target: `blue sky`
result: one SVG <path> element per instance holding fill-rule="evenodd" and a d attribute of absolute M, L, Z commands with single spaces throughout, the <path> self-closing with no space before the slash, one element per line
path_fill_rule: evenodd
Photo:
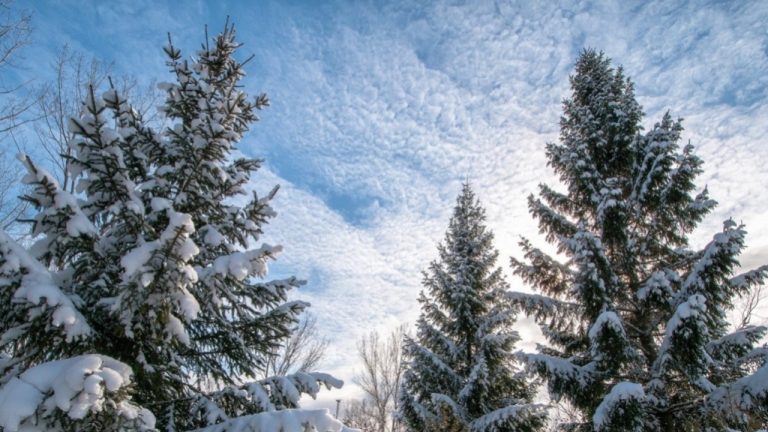
<path fill-rule="evenodd" d="M 284 244 L 286 252 L 273 266 L 273 274 L 295 274 L 309 281 L 298 296 L 311 301 L 323 333 L 331 339 L 331 349 L 323 368 L 350 382 L 357 364 L 355 342 L 372 329 L 385 330 L 417 318 L 421 272 L 435 256 L 462 181 L 469 178 L 486 207 L 503 265 L 515 289 L 527 289 L 508 274 L 508 256 L 517 254 L 516 241 L 522 235 L 537 239 L 536 226 L 527 213 L 525 198 L 541 182 L 556 183 L 544 157 L 544 143 L 557 139 L 560 102 L 568 93 L 568 76 L 580 51 L 587 46 L 603 50 L 633 78 L 648 128 L 666 111 L 686 119 L 684 138 L 695 145 L 706 166 L 698 185 L 706 185 L 720 205 L 695 233 L 694 244 L 704 244 L 729 216 L 747 224 L 749 249 L 742 261 L 749 266 L 768 261 L 768 142 L 768 3 L 761 1 L 720 2 L 624 1 L 607 2 L 420 1 L 273 1 L 50 1 L 18 2 L 33 12 L 33 43 L 25 51 L 21 70 L 33 80 L 45 81 L 56 53 L 65 42 L 86 55 L 114 62 L 116 73 L 134 74 L 142 81 L 169 79 L 161 48 L 169 33 L 187 55 L 192 55 L 203 39 L 204 24 L 214 35 L 229 14 L 237 26 L 244 56 L 254 54 L 244 86 L 252 93 L 267 92 L 273 103 L 240 146 L 243 153 L 267 159 L 266 167 L 254 179 L 254 188 L 265 193 L 277 182 L 282 186 L 274 205 L 280 216 L 267 228 L 266 241 Z M 528 342 L 534 336 L 529 322 L 521 322 L 520 330 Z M 358 394 L 352 385 L 327 399 Z"/>

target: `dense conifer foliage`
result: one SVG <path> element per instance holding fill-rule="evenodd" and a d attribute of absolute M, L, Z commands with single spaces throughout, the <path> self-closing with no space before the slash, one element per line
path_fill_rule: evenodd
<path fill-rule="evenodd" d="M 401 388 L 399 415 L 410 431 L 536 431 L 544 424 L 541 406 L 530 403 L 534 392 L 525 377 L 514 366 L 512 351 L 520 336 L 511 328 L 516 318 L 505 296 L 508 286 L 496 262 L 498 255 L 492 244 L 493 236 L 484 224 L 485 212 L 469 185 L 464 185 L 454 210 L 444 242 L 439 247 L 439 259 L 431 263 L 423 281 L 424 290 L 420 297 L 421 315 L 417 323 L 417 336 L 413 339 L 406 337 L 404 347 L 407 363 Z"/>
<path fill-rule="evenodd" d="M 563 192 L 543 184 L 538 197 L 530 196 L 529 207 L 547 240 L 557 247 L 558 256 L 550 256 L 525 239 L 521 243 L 526 259 L 511 260 L 516 274 L 535 287 L 542 295 L 515 293 L 510 297 L 537 319 L 549 343 L 539 353 L 526 355 L 527 364 L 546 380 L 552 398 L 566 400 L 580 411 L 584 419 L 562 427 L 574 430 L 621 431 L 667 430 L 747 430 L 768 420 L 768 349 L 757 344 L 767 331 L 762 325 L 731 329 L 725 315 L 735 300 L 751 288 L 766 281 L 767 266 L 736 275 L 739 254 L 745 249 L 745 227 L 729 219 L 702 250 L 690 249 L 689 234 L 715 205 L 705 189 L 696 192 L 695 177 L 702 172 L 702 161 L 694 154 L 692 145 L 681 145 L 682 123 L 667 114 L 646 133 L 641 128 L 643 113 L 635 98 L 632 82 L 601 53 L 589 50 L 580 55 L 571 82 L 572 95 L 563 103 L 559 143 L 547 144 L 547 158 L 565 186 Z"/>
<path fill-rule="evenodd" d="M 255 380 L 271 354 L 290 334 L 307 303 L 287 300 L 288 291 L 303 283 L 295 278 L 266 281 L 267 263 L 281 251 L 281 246 L 256 245 L 267 221 L 276 215 L 270 204 L 277 188 L 261 197 L 247 191 L 251 174 L 260 167 L 262 161 L 237 156 L 236 145 L 268 101 L 264 95 L 252 99 L 240 88 L 244 65 L 235 59 L 236 44 L 234 27 L 227 25 L 222 33 L 204 44 L 193 60 L 185 60 L 171 42 L 164 48 L 175 82 L 164 84 L 166 127 L 153 130 L 114 88 L 101 94 L 91 87 L 79 118 L 72 119 L 69 126 L 75 137 L 67 169 L 77 181 L 76 194 L 61 189 L 54 179 L 29 158 L 24 157 L 30 194 L 25 197 L 38 211 L 32 223 L 34 243 L 27 249 L 0 233 L 0 348 L 0 426 L 5 430 L 185 430 L 208 427 L 217 431 L 256 426 L 274 430 L 312 423 L 324 430 L 339 430 L 341 425 L 323 411 L 295 411 L 301 393 L 315 394 L 321 385 L 340 386 L 340 382 L 325 374 L 306 373 Z"/>

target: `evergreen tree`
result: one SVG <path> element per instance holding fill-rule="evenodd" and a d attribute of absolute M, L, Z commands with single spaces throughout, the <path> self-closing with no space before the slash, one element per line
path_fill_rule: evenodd
<path fill-rule="evenodd" d="M 681 122 L 668 114 L 647 133 L 641 131 L 642 111 L 634 96 L 632 82 L 601 53 L 589 50 L 580 55 L 571 82 L 572 96 L 564 102 L 559 144 L 547 144 L 548 161 L 568 189 L 562 193 L 542 184 L 539 198 L 529 197 L 530 212 L 539 222 L 540 230 L 567 261 L 562 263 L 525 240 L 521 242 L 526 261 L 511 260 L 516 273 L 544 295 L 515 294 L 511 297 L 539 322 L 550 345 L 541 347 L 541 353 L 526 355 L 528 365 L 546 379 L 552 399 L 568 401 L 583 414 L 583 422 L 569 425 L 572 430 L 622 431 L 662 431 L 747 430 L 758 422 L 768 422 L 768 348 L 757 346 L 767 328 L 755 325 L 731 331 L 725 314 L 736 298 L 768 277 L 768 265 L 734 277 L 744 245 L 745 228 L 729 219 L 703 250 L 691 250 L 687 236 L 715 205 L 705 189 L 696 195 L 694 181 L 703 166 L 690 144 L 680 146 Z"/>
<path fill-rule="evenodd" d="M 338 430 L 341 425 L 322 412 L 283 411 L 259 418 L 259 412 L 295 408 L 301 393 L 316 394 L 320 384 L 339 387 L 342 383 L 325 374 L 303 373 L 248 382 L 259 374 L 276 348 L 289 337 L 307 303 L 287 300 L 287 292 L 303 283 L 295 278 L 263 282 L 269 260 L 281 251 L 279 246 L 262 245 L 253 249 L 269 219 L 276 215 L 269 204 L 276 191 L 243 199 L 251 175 L 261 164 L 261 160 L 234 157 L 235 145 L 256 119 L 256 111 L 269 104 L 264 94 L 251 101 L 238 83 L 244 74 L 242 64 L 233 57 L 237 47 L 234 28 L 227 24 L 223 32 L 201 48 L 194 60 L 183 60 L 180 51 L 170 42 L 164 49 L 177 82 L 162 84 L 167 96 L 163 109 L 169 125 L 162 130 L 153 130 L 114 88 L 99 96 L 91 87 L 81 117 L 69 123 L 74 136 L 68 170 L 77 180 L 78 197 L 60 188 L 53 177 L 25 158 L 31 193 L 25 198 L 40 211 L 32 222 L 37 241 L 26 251 L 3 234 L 0 238 L 0 346 L 6 356 L 0 364 L 0 426 L 9 431 L 33 427 L 84 430 L 151 429 L 156 424 L 164 430 L 184 430 L 211 426 L 210 431 L 258 424 L 275 430 L 307 422 Z M 22 402 L 12 400 L 22 387 L 28 398 Z M 24 404 L 24 409 L 14 412 L 15 405 Z"/>
<path fill-rule="evenodd" d="M 541 429 L 543 422 L 541 406 L 530 404 L 534 391 L 522 374 L 513 367 L 511 350 L 520 337 L 511 327 L 516 317 L 505 298 L 508 286 L 499 267 L 494 267 L 499 253 L 492 246 L 493 236 L 484 224 L 486 214 L 469 185 L 465 184 L 459 197 L 443 244 L 438 247 L 439 260 L 432 262 L 423 279 L 424 288 L 419 299 L 422 311 L 418 321 L 416 338 L 405 337 L 404 348 L 407 362 L 401 387 L 399 416 L 410 431 L 529 431 Z"/>

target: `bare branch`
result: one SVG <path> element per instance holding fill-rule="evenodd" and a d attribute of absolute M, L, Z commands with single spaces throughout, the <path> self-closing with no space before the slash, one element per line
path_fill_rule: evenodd
<path fill-rule="evenodd" d="M 399 424 L 393 420 L 392 414 L 397 408 L 398 393 L 404 366 L 401 343 L 408 329 L 404 324 L 393 331 L 384 339 L 375 331 L 358 341 L 358 353 L 363 365 L 363 370 L 357 374 L 355 381 L 365 392 L 372 404 L 376 414 L 376 431 L 380 432 L 395 431 L 399 430 Z"/>
<path fill-rule="evenodd" d="M 373 431 L 377 430 L 378 424 L 376 418 L 376 411 L 373 405 L 369 400 L 364 399 L 362 400 L 349 400 L 344 405 L 344 413 L 342 417 L 342 422 L 345 426 L 358 429 L 362 431 Z"/>
<path fill-rule="evenodd" d="M 325 355 L 329 342 L 326 338 L 320 336 L 317 327 L 317 318 L 307 313 L 289 339 L 271 356 L 264 371 L 264 377 L 285 375 L 298 372 L 309 372 L 316 368 Z"/>
<path fill-rule="evenodd" d="M 11 141 L 15 143 L 14 130 L 31 119 L 22 118 L 22 114 L 29 110 L 33 102 L 19 93 L 23 85 L 16 83 L 9 84 L 2 80 L 6 71 L 14 66 L 13 62 L 22 48 L 28 44 L 31 30 L 31 15 L 27 12 L 12 9 L 12 0 L 0 0 L 0 132 L 6 142 Z M 18 199 L 21 171 L 21 167 L 7 152 L 7 144 L 0 152 L 0 227 L 6 231 L 11 231 L 15 228 L 18 218 L 22 216 L 27 208 L 27 203 Z"/>
<path fill-rule="evenodd" d="M 19 216 L 23 214 L 28 206 L 28 203 L 17 198 L 16 194 L 19 181 L 21 174 L 20 164 L 16 163 L 17 161 L 7 157 L 4 152 L 0 152 L 0 228 L 9 232 Z"/>
<path fill-rule="evenodd" d="M 766 299 L 768 299 L 768 291 L 764 285 L 756 285 L 743 297 L 743 304 L 740 313 L 739 324 L 737 328 L 743 328 L 751 324 L 756 312 L 761 306 L 765 304 Z"/>
<path fill-rule="evenodd" d="M 16 11 L 11 7 L 13 0 L 2 0 L 0 3 L 0 68 L 10 66 L 20 50 L 29 43 L 31 31 L 31 15 L 26 11 Z"/>

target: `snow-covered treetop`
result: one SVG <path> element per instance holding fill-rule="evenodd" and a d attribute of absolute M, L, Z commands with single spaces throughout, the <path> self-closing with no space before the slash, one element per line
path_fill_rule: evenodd
<path fill-rule="evenodd" d="M 74 370 L 67 379 L 70 393 L 59 392 L 59 378 L 39 381 L 38 392 L 23 390 L 34 404 L 15 417 L 0 415 L 4 427 L 12 431 L 33 415 L 41 417 L 40 425 L 80 421 L 103 408 L 106 416 L 122 422 L 146 417 L 138 404 L 152 409 L 161 428 L 183 430 L 234 421 L 237 417 L 297 407 L 300 393 L 316 394 L 321 384 L 338 388 L 343 383 L 323 374 L 280 377 L 243 387 L 243 383 L 259 375 L 273 351 L 290 335 L 307 302 L 288 300 L 288 291 L 305 283 L 292 277 L 267 281 L 268 263 L 283 251 L 280 245 L 258 244 L 265 225 L 277 213 L 269 206 L 278 189 L 271 186 L 263 196 L 251 191 L 250 177 L 263 161 L 236 155 L 237 145 L 269 100 L 263 94 L 251 100 L 238 81 L 244 76 L 243 61 L 238 61 L 234 26 L 227 23 L 222 33 L 205 42 L 194 58 L 186 61 L 171 40 L 164 50 L 175 82 L 159 85 L 165 92 L 164 127 L 147 123 L 118 90 L 89 88 L 80 114 L 69 122 L 72 152 L 66 166 L 76 183 L 76 195 L 61 190 L 54 178 L 26 157 L 21 157 L 28 173 L 24 180 L 32 188 L 25 198 L 39 211 L 32 221 L 34 245 L 27 251 L 0 233 L 0 345 L 9 356 L 0 363 L 2 392 L 27 388 L 31 379 L 56 370 Z M 65 394 L 86 401 L 76 409 L 63 402 Z M 8 398 L 0 400 L 0 414 L 13 405 Z M 328 425 L 328 418 L 312 414 L 307 417 Z M 116 382 L 111 371 L 118 371 L 122 381 Z"/>
<path fill-rule="evenodd" d="M 471 430 L 475 431 L 534 430 L 542 426 L 543 407 L 530 403 L 533 393 L 524 376 L 513 367 L 513 346 L 520 338 L 512 328 L 516 317 L 506 296 L 508 285 L 496 263 L 498 253 L 493 246 L 493 234 L 485 225 L 485 213 L 469 184 L 465 184 L 459 196 L 443 242 L 438 247 L 439 259 L 432 262 L 423 279 L 424 290 L 419 297 L 422 312 L 417 324 L 417 338 L 406 338 L 403 351 L 410 362 L 404 373 L 399 414 L 411 430 Z"/>
<path fill-rule="evenodd" d="M 511 259 L 515 272 L 543 295 L 516 293 L 508 297 L 538 321 L 549 343 L 539 354 L 524 355 L 530 367 L 546 379 L 552 398 L 565 398 L 580 410 L 588 424 L 598 430 L 644 430 L 677 427 L 695 429 L 704 423 L 739 428 L 757 418 L 765 419 L 766 387 L 754 384 L 768 361 L 765 348 L 757 346 L 767 329 L 759 326 L 730 333 L 727 312 L 737 298 L 767 280 L 768 265 L 736 275 L 747 232 L 730 219 L 702 251 L 689 250 L 688 236 L 715 205 L 705 188 L 697 192 L 695 181 L 703 166 L 690 144 L 681 146 L 682 124 L 668 113 L 645 134 L 641 127 L 642 111 L 635 99 L 632 82 L 601 53 L 586 49 L 577 61 L 575 74 L 571 78 L 572 95 L 563 102 L 560 142 L 547 144 L 548 161 L 568 189 L 565 194 L 543 184 L 538 197 L 530 196 L 528 205 L 547 241 L 556 244 L 559 256 L 551 257 L 525 240 L 520 243 L 526 260 Z M 713 402 L 725 394 L 733 396 L 737 407 L 725 418 L 723 404 Z"/>

